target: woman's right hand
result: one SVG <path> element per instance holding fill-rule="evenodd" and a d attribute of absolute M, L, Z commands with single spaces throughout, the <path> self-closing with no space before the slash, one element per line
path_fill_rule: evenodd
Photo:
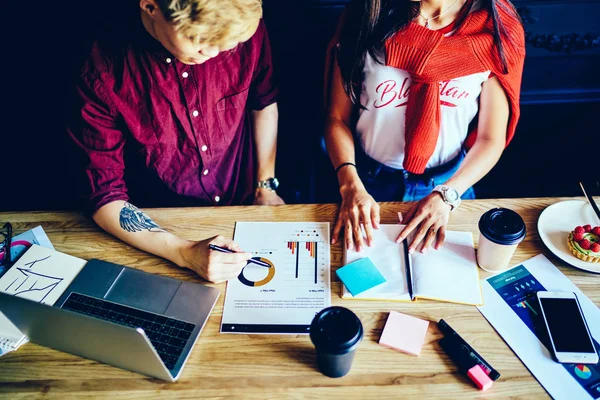
<path fill-rule="evenodd" d="M 354 184 L 343 186 L 340 191 L 342 198 L 342 202 L 336 223 L 333 231 L 332 244 L 337 243 L 342 229 L 344 227 L 344 233 L 346 249 L 355 249 L 359 251 L 363 248 L 365 240 L 361 227 L 364 226 L 364 231 L 366 235 L 366 245 L 371 246 L 373 238 L 373 229 L 378 229 L 380 220 L 380 207 L 374 199 L 366 190 L 360 181 L 358 184 Z"/>

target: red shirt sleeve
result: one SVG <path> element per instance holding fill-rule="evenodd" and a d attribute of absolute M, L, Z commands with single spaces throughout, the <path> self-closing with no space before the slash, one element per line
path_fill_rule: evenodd
<path fill-rule="evenodd" d="M 94 212 L 106 204 L 118 200 L 129 200 L 124 179 L 124 168 L 123 151 L 125 140 L 123 132 L 117 128 L 117 119 L 101 81 L 92 74 L 82 75 L 77 87 L 67 119 L 67 130 L 69 135 L 81 151 L 80 156 L 75 158 L 81 162 L 77 167 L 85 171 L 85 188 L 83 193 L 90 211 Z"/>
<path fill-rule="evenodd" d="M 269 105 L 276 102 L 278 91 L 274 80 L 273 65 L 272 60 L 271 47 L 267 31 L 264 22 L 261 20 L 257 31 L 252 39 L 257 41 L 257 46 L 260 46 L 260 56 L 256 67 L 253 74 L 253 78 L 248 100 L 249 107 L 253 110 L 259 110 L 263 109 Z"/>

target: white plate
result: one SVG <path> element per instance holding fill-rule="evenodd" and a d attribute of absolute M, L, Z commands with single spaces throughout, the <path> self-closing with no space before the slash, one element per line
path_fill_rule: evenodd
<path fill-rule="evenodd" d="M 572 255 L 568 247 L 567 242 L 568 235 L 575 227 L 589 224 L 593 227 L 600 226 L 600 222 L 592 208 L 586 201 L 576 200 L 569 200 L 556 203 L 546 208 L 541 214 L 538 220 L 538 232 L 541 239 L 551 252 L 567 263 L 584 270 L 596 273 L 600 273 L 600 264 L 585 262 Z"/>

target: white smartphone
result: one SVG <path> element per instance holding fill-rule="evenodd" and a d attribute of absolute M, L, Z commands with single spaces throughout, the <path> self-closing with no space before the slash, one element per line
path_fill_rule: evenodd
<path fill-rule="evenodd" d="M 582 312 L 577 296 L 572 292 L 555 292 L 539 291 L 537 296 L 556 359 L 560 363 L 596 364 L 599 360 L 590 332 Z"/>

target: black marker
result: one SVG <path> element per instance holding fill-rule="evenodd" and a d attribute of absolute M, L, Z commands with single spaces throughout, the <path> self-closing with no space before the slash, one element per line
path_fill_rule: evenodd
<path fill-rule="evenodd" d="M 236 252 L 227 248 L 221 247 L 213 244 L 209 244 L 209 249 L 221 252 L 228 253 L 236 253 Z M 265 262 L 252 258 L 251 257 L 248 261 L 249 263 L 253 263 L 259 266 L 265 267 L 268 268 L 272 268 L 270 267 L 272 266 Z"/>
<path fill-rule="evenodd" d="M 500 373 L 497 371 L 487 362 L 452 328 L 442 319 L 437 323 L 444 336 L 444 343 L 440 343 L 451 358 L 455 355 L 465 362 L 465 365 L 459 365 L 460 368 L 469 368 L 477 363 L 489 377 L 491 379 L 495 381 L 500 377 Z"/>

